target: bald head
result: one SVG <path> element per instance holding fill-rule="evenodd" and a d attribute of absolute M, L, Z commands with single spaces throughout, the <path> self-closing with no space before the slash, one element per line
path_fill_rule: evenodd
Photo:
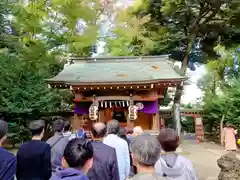
<path fill-rule="evenodd" d="M 143 129 L 139 126 L 135 126 L 137 127 L 134 127 L 133 132 L 134 136 L 137 136 L 142 134 L 143 133 Z"/>
<path fill-rule="evenodd" d="M 105 124 L 101 122 L 96 122 L 98 123 L 94 123 L 91 129 L 91 133 L 94 139 L 95 138 L 104 138 L 104 137 L 106 133 L 106 126 Z"/>

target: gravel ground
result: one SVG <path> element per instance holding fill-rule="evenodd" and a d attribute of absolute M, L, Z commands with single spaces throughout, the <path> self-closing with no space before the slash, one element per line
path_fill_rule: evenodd
<path fill-rule="evenodd" d="M 217 159 L 218 159 L 223 155 L 226 153 L 222 147 L 213 143 L 204 143 L 196 144 L 196 142 L 192 140 L 185 140 L 180 146 L 179 150 L 178 151 L 186 157 L 187 157 L 192 160 L 197 172 L 199 180 L 217 180 L 218 175 L 220 171 L 220 170 L 217 164 Z"/>

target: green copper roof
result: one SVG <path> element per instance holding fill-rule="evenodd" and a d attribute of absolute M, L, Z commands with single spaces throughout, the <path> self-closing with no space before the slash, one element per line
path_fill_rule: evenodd
<path fill-rule="evenodd" d="M 172 64 L 168 60 L 168 56 L 154 56 L 152 57 L 116 57 L 102 58 L 80 59 L 73 59 L 74 63 L 70 65 L 66 65 L 64 69 L 56 76 L 52 78 L 47 80 L 48 81 L 54 83 L 54 82 L 73 83 L 88 83 L 92 84 L 97 83 L 121 83 L 142 82 L 164 80 L 182 80 L 186 77 L 181 76 L 172 68 Z"/>

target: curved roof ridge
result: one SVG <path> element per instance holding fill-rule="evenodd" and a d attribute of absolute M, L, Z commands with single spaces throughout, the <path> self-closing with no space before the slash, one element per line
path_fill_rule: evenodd
<path fill-rule="evenodd" d="M 84 62 L 85 63 L 100 63 L 117 62 L 123 62 L 121 61 L 130 62 L 143 61 L 147 62 L 158 61 L 166 61 L 166 59 L 169 59 L 169 55 L 161 55 L 157 56 L 116 56 L 112 57 L 108 56 L 104 57 L 70 57 L 70 59 L 76 63 Z"/>

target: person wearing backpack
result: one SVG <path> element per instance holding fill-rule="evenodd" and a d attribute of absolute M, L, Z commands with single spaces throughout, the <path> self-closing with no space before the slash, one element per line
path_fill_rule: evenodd
<path fill-rule="evenodd" d="M 53 122 L 53 126 L 54 134 L 51 138 L 50 137 L 47 141 L 48 144 L 52 147 L 55 143 L 59 141 L 60 138 L 61 140 L 63 128 L 64 126 L 64 121 L 66 121 L 62 118 L 58 118 Z"/>
<path fill-rule="evenodd" d="M 160 133 L 157 138 L 164 152 L 162 153 L 161 154 L 159 159 L 155 165 L 155 171 L 157 174 L 172 180 L 197 180 L 197 177 L 196 172 L 191 161 L 188 159 L 176 153 L 176 150 L 179 145 L 179 137 L 176 132 L 172 129 L 164 129 L 160 131 Z"/>
<path fill-rule="evenodd" d="M 67 144 L 70 140 L 71 133 L 69 133 L 70 125 L 68 121 L 62 119 L 58 119 L 53 123 L 54 127 L 55 131 L 56 131 L 53 137 L 50 138 L 47 142 L 51 147 L 51 157 L 52 171 L 52 175 L 55 174 L 57 168 L 61 168 L 61 159 L 63 155 L 64 150 Z"/>

